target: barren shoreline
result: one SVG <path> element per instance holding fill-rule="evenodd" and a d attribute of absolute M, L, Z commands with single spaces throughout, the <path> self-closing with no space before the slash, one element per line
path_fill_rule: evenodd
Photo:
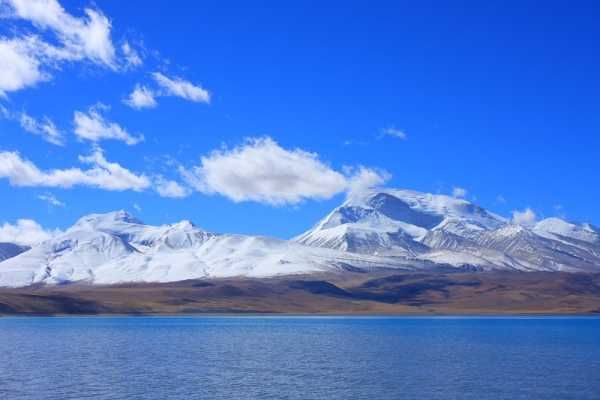
<path fill-rule="evenodd" d="M 600 314 L 600 274 L 579 274 L 547 272 L 433 273 L 387 273 L 354 273 L 279 277 L 266 279 L 229 279 L 197 280 L 169 283 L 149 283 L 102 286 L 79 284 L 0 289 L 0 315 L 259 315 L 519 315 L 589 315 Z"/>

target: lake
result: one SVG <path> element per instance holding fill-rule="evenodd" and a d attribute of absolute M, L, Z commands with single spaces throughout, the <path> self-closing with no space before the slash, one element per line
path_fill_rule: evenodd
<path fill-rule="evenodd" d="M 7 399 L 293 399 L 562 399 L 600 399 L 600 317 L 436 317 L 252 317 L 98 317 L 0 318 L 0 399 Z"/>

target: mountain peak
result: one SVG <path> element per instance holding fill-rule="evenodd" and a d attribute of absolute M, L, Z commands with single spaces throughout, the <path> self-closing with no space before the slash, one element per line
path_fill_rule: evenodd
<path fill-rule="evenodd" d="M 496 229 L 506 225 L 506 220 L 466 200 L 448 196 L 400 189 L 377 189 L 362 192 L 351 196 L 340 206 L 335 209 L 311 230 L 295 238 L 296 241 L 306 245 L 331 248 L 362 253 L 372 254 L 374 248 L 385 248 L 389 254 L 399 255 L 404 254 L 415 255 L 428 249 L 421 242 L 428 233 L 436 229 L 448 228 L 449 223 L 456 231 L 472 231 Z"/>
<path fill-rule="evenodd" d="M 113 224 L 128 224 L 143 225 L 143 222 L 124 210 L 115 211 L 106 213 L 90 214 L 81 218 L 76 222 L 75 226 L 80 228 L 83 227 L 87 227 L 96 228 L 109 226 Z"/>
<path fill-rule="evenodd" d="M 507 221 L 503 218 L 487 211 L 479 206 L 466 200 L 444 195 L 424 193 L 410 190 L 394 189 L 377 189 L 363 192 L 357 195 L 353 195 L 320 222 L 315 228 L 326 229 L 345 224 L 366 224 L 374 228 L 378 225 L 385 225 L 386 230 L 391 227 L 397 230 L 398 223 L 405 227 L 411 226 L 415 232 L 432 229 L 446 221 L 463 221 L 473 226 L 478 226 L 488 229 L 494 229 L 505 225 Z"/>

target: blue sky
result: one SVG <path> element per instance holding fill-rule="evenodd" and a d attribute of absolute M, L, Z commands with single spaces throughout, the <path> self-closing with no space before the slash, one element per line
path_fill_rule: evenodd
<path fill-rule="evenodd" d="M 48 228 L 65 228 L 84 214 L 126 208 L 150 224 L 190 219 L 208 230 L 290 237 L 306 229 L 343 200 L 349 189 L 375 184 L 463 196 L 507 217 L 514 211 L 530 208 L 538 218 L 559 216 L 600 225 L 598 161 L 600 157 L 600 56 L 598 51 L 600 7 L 592 2 L 578 2 L 566 7 L 564 2 L 376 2 L 266 2 L 110 1 L 0 0 L 0 198 L 3 202 L 0 224 L 27 217 Z M 127 100 L 136 87 L 147 91 L 134 102 Z"/>

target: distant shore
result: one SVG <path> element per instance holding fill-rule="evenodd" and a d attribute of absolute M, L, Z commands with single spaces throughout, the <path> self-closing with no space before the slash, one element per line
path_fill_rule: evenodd
<path fill-rule="evenodd" d="M 84 284 L 19 288 L 0 288 L 0 316 L 68 316 L 72 315 L 89 316 L 99 315 L 106 316 L 170 316 L 202 315 L 207 316 L 248 316 L 263 315 L 286 316 L 503 316 L 600 315 L 600 274 L 579 274 L 544 272 L 436 273 L 388 273 L 355 273 L 280 277 L 265 279 L 231 279 L 197 280 L 169 283 L 126 284 L 105 286 Z"/>

